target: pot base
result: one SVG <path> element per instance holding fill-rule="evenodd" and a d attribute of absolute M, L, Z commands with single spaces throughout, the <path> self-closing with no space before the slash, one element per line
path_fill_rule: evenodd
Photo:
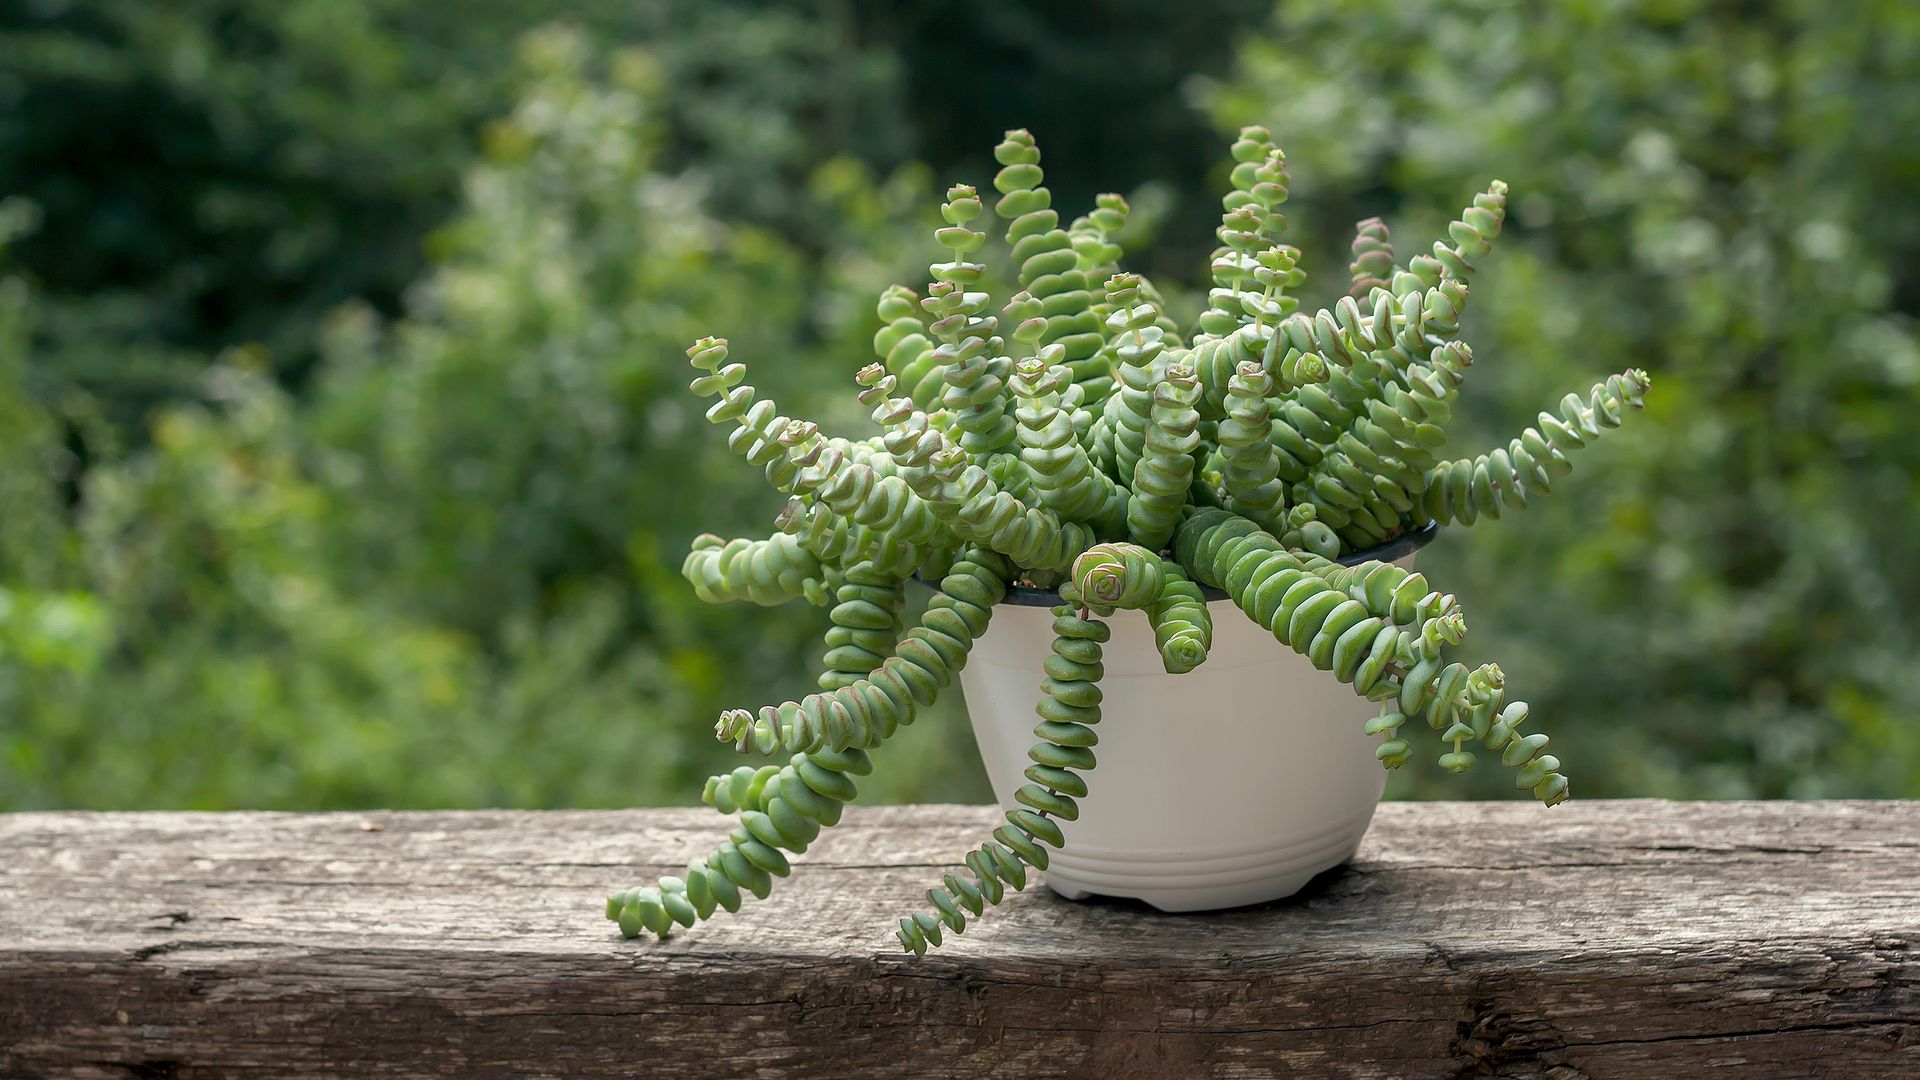
<path fill-rule="evenodd" d="M 1083 900 L 1097 896 L 1135 899 L 1166 913 L 1200 912 L 1265 903 L 1294 895 L 1318 875 L 1351 860 L 1370 824 L 1374 808 L 1370 804 L 1364 812 L 1286 846 L 1223 854 L 1214 851 L 1198 858 L 1166 851 L 1107 851 L 1073 847 L 1052 853 L 1043 880 L 1049 890 L 1069 900 Z"/>

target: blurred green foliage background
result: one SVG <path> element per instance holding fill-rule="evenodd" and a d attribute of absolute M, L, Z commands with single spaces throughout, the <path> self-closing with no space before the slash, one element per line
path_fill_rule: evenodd
<path fill-rule="evenodd" d="M 1920 577 L 1910 553 L 1920 529 L 1920 13 L 1907 4 L 1607 0 L 1523 7 L 1461 0 L 1111 0 L 1085 5 L 979 0 L 968 13 L 886 0 L 421 3 L 417 0 L 22 0 L 0 21 L 0 807 L 612 806 L 686 802 L 730 755 L 704 735 L 716 711 L 809 689 L 822 612 L 704 609 L 676 573 L 693 535 L 764 532 L 778 500 L 723 452 L 684 389 L 686 341 L 725 333 L 782 403 L 856 427 L 848 377 L 868 356 L 876 291 L 925 276 L 937 179 L 984 183 L 1003 127 L 1033 128 L 1063 206 L 1119 189 L 1136 203 L 1129 260 L 1168 286 L 1200 280 L 1234 127 L 1264 122 L 1292 157 L 1294 232 L 1323 301 L 1341 292 L 1352 221 L 1384 214 L 1407 255 L 1494 176 L 1515 189 L 1507 234 L 1474 289 L 1471 429 L 1502 439 L 1565 390 L 1630 364 L 1655 373 L 1648 413 L 1523 518 L 1452 531 L 1423 555 L 1423 570 L 1461 595 L 1474 622 L 1470 653 L 1497 656 L 1552 735 L 1580 794 L 1692 796 L 1920 795 L 1920 727 L 1905 704 L 1920 692 Z M 949 707 L 902 734 L 883 755 L 867 800 L 988 798 L 962 713 Z M 1500 796 L 1500 780 L 1412 768 L 1390 790 L 1412 796 Z"/>

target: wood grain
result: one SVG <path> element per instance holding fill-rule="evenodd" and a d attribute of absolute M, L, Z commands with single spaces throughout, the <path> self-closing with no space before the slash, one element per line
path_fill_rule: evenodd
<path fill-rule="evenodd" d="M 898 953 L 889 927 L 995 820 L 988 807 L 857 808 L 808 853 L 772 898 L 662 943 L 622 941 L 600 914 L 605 892 L 675 869 L 713 844 L 725 821 L 706 810 L 316 814 L 20 814 L 0 817 L 0 1077 L 775 1076 L 1234 1077 L 1920 1077 L 1920 802 L 1700 803 L 1583 800 L 1548 811 L 1531 804 L 1386 804 L 1357 859 L 1292 901 L 1220 914 L 1167 916 L 1124 902 L 1073 903 L 1030 889 L 924 960 Z"/>

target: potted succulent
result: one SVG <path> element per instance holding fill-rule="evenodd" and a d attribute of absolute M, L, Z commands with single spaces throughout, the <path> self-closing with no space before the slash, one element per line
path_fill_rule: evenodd
<path fill-rule="evenodd" d="M 1473 354 L 1457 337 L 1470 276 L 1503 225 L 1506 189 L 1495 181 L 1426 253 L 1398 265 L 1378 219 L 1357 226 L 1350 294 L 1328 311 L 1300 312 L 1298 251 L 1284 243 L 1287 160 L 1260 127 L 1239 136 L 1206 308 L 1189 333 L 1171 322 L 1152 283 L 1116 267 L 1125 201 L 1103 195 L 1090 213 L 1062 228 L 1028 133 L 1013 130 L 997 148 L 996 202 L 1019 287 L 999 308 L 985 290 L 983 200 L 966 185 L 949 190 L 936 238 L 947 251 L 923 297 L 896 285 L 881 296 L 875 362 L 856 375 L 880 435 L 832 438 L 758 396 L 720 338 L 688 349 L 708 416 L 789 501 L 766 539 L 698 538 L 683 571 L 703 600 L 773 604 L 803 598 L 832 607 L 820 690 L 797 701 L 722 714 L 715 732 L 744 753 L 777 759 L 710 778 L 702 799 L 739 823 L 683 876 L 612 894 L 605 910 L 627 936 L 665 933 L 762 896 L 853 797 L 873 750 L 960 677 L 1006 820 L 899 921 L 899 943 L 920 954 L 1044 870 L 1056 892 L 1129 894 L 1177 911 L 1277 898 L 1352 854 L 1382 792 L 1381 770 L 1411 761 L 1410 731 L 1424 725 L 1438 734 L 1443 769 L 1468 769 L 1477 743 L 1516 771 L 1516 784 L 1550 806 L 1568 797 L 1568 782 L 1494 664 L 1471 668 L 1443 657 L 1466 633 L 1460 607 L 1405 564 L 1438 527 L 1524 506 L 1570 470 L 1568 456 L 1640 405 L 1649 377 L 1635 369 L 1608 378 L 1489 454 L 1443 458 L 1447 420 Z M 918 624 L 902 627 L 903 590 L 917 576 L 935 590 Z"/>

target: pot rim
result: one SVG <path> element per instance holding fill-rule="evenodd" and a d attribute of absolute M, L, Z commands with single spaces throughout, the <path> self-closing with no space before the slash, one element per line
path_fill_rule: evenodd
<path fill-rule="evenodd" d="M 1342 555 L 1333 560 L 1341 565 L 1350 566 L 1374 560 L 1389 562 L 1403 558 L 1424 547 L 1439 534 L 1441 527 L 1438 522 L 1430 522 L 1420 528 L 1411 530 L 1373 548 Z M 1063 603 L 1057 589 L 1044 589 L 1027 586 L 1008 586 L 1005 596 L 998 603 L 1003 605 L 1051 608 Z M 1202 585 L 1203 598 L 1210 603 L 1230 599 L 1224 591 Z M 927 584 L 916 575 L 915 579 Z"/>

